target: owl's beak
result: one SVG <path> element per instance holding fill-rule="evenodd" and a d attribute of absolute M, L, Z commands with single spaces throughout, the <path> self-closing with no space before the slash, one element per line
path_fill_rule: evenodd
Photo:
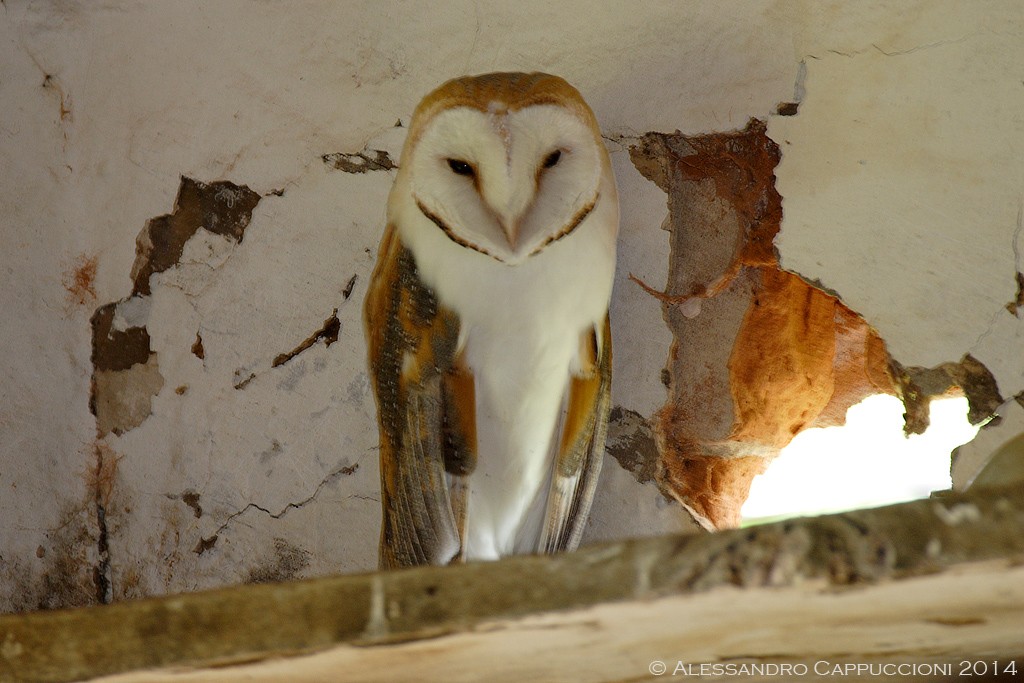
<path fill-rule="evenodd" d="M 512 176 L 500 179 L 507 182 L 496 182 L 484 186 L 485 202 L 492 216 L 499 226 L 505 238 L 506 243 L 512 254 L 516 253 L 519 246 L 524 218 L 528 212 L 528 207 L 532 200 L 531 196 L 523 196 L 513 190 L 514 183 Z"/>
<path fill-rule="evenodd" d="M 502 216 L 498 218 L 499 224 L 510 248 L 514 253 L 517 244 L 519 233 L 519 222 L 514 217 Z"/>

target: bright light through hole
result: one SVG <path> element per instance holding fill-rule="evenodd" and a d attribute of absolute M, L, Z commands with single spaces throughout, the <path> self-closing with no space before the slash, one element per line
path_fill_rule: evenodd
<path fill-rule="evenodd" d="M 806 430 L 795 437 L 763 474 L 754 479 L 748 499 L 740 511 L 745 523 L 791 516 L 808 515 L 881 505 L 927 497 L 932 491 L 950 488 L 950 454 L 953 448 L 973 439 L 978 429 L 967 421 L 967 398 L 933 400 L 930 406 L 930 428 L 923 434 L 905 438 L 903 432 L 903 404 L 893 396 L 875 395 L 850 408 L 845 426 Z"/>

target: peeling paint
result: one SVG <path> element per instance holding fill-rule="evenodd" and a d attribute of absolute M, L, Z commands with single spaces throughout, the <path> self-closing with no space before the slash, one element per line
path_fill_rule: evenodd
<path fill-rule="evenodd" d="M 159 371 L 156 353 L 151 350 L 149 334 L 144 327 L 132 327 L 117 331 L 113 326 L 117 303 L 100 307 L 92 317 L 92 359 L 93 369 L 90 408 L 97 421 L 97 432 L 100 437 L 110 433 L 121 434 L 138 426 L 151 413 L 151 398 L 162 389 L 164 380 Z"/>
<path fill-rule="evenodd" d="M 622 467 L 633 475 L 639 483 L 644 484 L 655 480 L 659 465 L 659 456 L 656 439 L 653 429 L 645 418 L 637 412 L 615 405 L 610 412 L 606 448 L 608 454 L 615 458 Z"/>
<path fill-rule="evenodd" d="M 137 239 L 137 255 L 132 269 L 133 295 L 150 295 L 150 275 L 165 271 L 178 264 L 186 243 L 201 228 L 211 233 L 227 237 L 237 243 L 241 243 L 253 210 L 262 197 L 247 187 L 224 181 L 207 184 L 182 176 L 173 212 L 150 220 Z"/>
<path fill-rule="evenodd" d="M 191 509 L 195 518 L 198 519 L 202 517 L 203 513 L 203 509 L 200 503 L 201 494 L 193 490 L 189 489 L 179 494 L 164 494 L 170 500 L 179 500 Z"/>
<path fill-rule="evenodd" d="M 152 354 L 149 334 L 145 327 L 135 327 L 119 330 L 114 327 L 115 312 L 118 306 L 116 302 L 98 308 L 92 318 L 92 363 L 95 370 L 106 371 L 118 371 L 127 370 L 138 364 L 146 363 Z"/>
<path fill-rule="evenodd" d="M 159 370 L 156 353 L 152 353 L 146 362 L 136 364 L 125 370 L 119 371 L 94 370 L 92 383 L 93 389 L 92 407 L 97 423 L 97 434 L 101 437 L 111 433 L 121 435 L 139 426 L 148 418 L 152 411 L 152 400 L 160 391 L 164 384 L 164 379 Z"/>
<path fill-rule="evenodd" d="M 1003 402 L 995 378 L 986 366 L 967 353 L 959 362 L 944 363 L 934 368 L 904 367 L 894 360 L 891 361 L 892 373 L 900 389 L 900 396 L 906 409 L 904 431 L 908 434 L 922 434 L 929 426 L 929 404 L 932 399 L 962 393 L 968 400 L 969 407 L 968 418 L 971 424 L 978 424 L 992 417 Z"/>
<path fill-rule="evenodd" d="M 205 350 L 201 336 L 197 331 L 195 340 L 190 349 L 191 353 L 199 359 L 204 361 L 205 357 Z"/>
<path fill-rule="evenodd" d="M 799 102 L 785 102 L 778 105 L 776 109 L 776 115 L 781 116 L 794 116 L 798 114 Z"/>
<path fill-rule="evenodd" d="M 224 262 L 232 246 L 242 241 L 253 210 L 262 197 L 248 188 L 224 181 L 207 184 L 182 176 L 173 212 L 148 221 L 137 239 L 137 251 L 131 274 L 133 285 L 130 297 L 98 307 L 91 319 L 92 335 L 90 409 L 96 419 L 96 433 L 99 440 L 111 434 L 122 435 L 141 425 L 151 414 L 153 401 L 165 384 L 147 327 L 152 307 L 151 276 L 176 268 L 188 252 L 188 263 L 204 263 L 215 268 Z M 95 540 L 96 558 L 91 571 L 96 602 L 107 603 L 114 598 L 109 539 L 110 509 L 119 458 L 105 441 L 97 441 L 94 450 L 95 461 L 88 476 L 97 531 Z M 95 260 L 81 263 L 69 292 L 91 293 L 95 275 Z M 180 497 L 198 519 L 203 515 L 198 493 L 186 490 Z M 115 591 L 119 597 L 137 592 L 141 578 L 136 571 Z M 206 359 L 202 336 L 198 331 L 189 351 L 201 360 Z M 200 540 L 198 553 L 213 547 L 217 536 Z M 196 233 L 209 236 L 201 245 L 190 247 Z M 179 385 L 174 392 L 183 396 L 188 390 L 188 385 Z M 174 531 L 174 547 L 179 537 Z"/>
<path fill-rule="evenodd" d="M 343 289 L 342 294 L 345 300 L 348 300 L 352 294 L 359 274 L 353 274 L 349 280 L 346 284 L 345 288 Z"/>
<path fill-rule="evenodd" d="M 163 388 L 164 379 L 160 372 L 157 355 L 151 348 L 149 333 L 145 326 L 148 318 L 152 275 L 167 271 L 178 264 L 189 241 L 200 229 L 241 244 L 253 210 L 262 197 L 247 187 L 224 181 L 207 184 L 182 176 L 173 212 L 150 220 L 138 236 L 136 258 L 132 268 L 133 289 L 130 297 L 99 307 L 92 317 L 93 345 L 93 376 L 90 406 L 97 419 L 98 435 L 122 434 L 140 425 L 151 413 L 152 398 Z M 206 357 L 201 337 L 198 332 L 190 351 L 200 359 Z"/>
<path fill-rule="evenodd" d="M 1019 317 L 1021 308 L 1024 308 L 1024 273 L 1018 272 L 1015 275 L 1015 280 L 1017 288 L 1016 295 L 1014 299 L 1006 305 L 1007 311 L 1013 315 Z"/>
<path fill-rule="evenodd" d="M 196 519 L 201 518 L 203 513 L 202 507 L 199 503 L 201 495 L 193 491 L 184 491 L 181 496 L 182 501 L 192 509 Z"/>
<path fill-rule="evenodd" d="M 349 173 L 363 174 L 372 171 L 386 171 L 395 170 L 397 166 L 386 151 L 380 150 L 367 150 L 356 154 L 336 153 L 323 154 L 322 159 L 325 164 L 334 169 Z"/>
<path fill-rule="evenodd" d="M 234 374 L 233 388 L 237 390 L 242 390 L 252 381 L 256 378 L 256 373 L 248 372 L 243 368 L 237 368 Z"/>

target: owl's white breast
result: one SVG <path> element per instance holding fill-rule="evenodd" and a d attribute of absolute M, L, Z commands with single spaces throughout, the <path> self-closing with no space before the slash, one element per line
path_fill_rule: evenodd
<path fill-rule="evenodd" d="M 414 255 L 421 280 L 435 291 L 440 303 L 460 317 L 460 345 L 475 378 L 477 398 L 478 464 L 470 480 L 468 556 L 491 559 L 530 546 L 540 531 L 541 519 L 529 514 L 530 528 L 522 528 L 533 504 L 542 505 L 551 466 L 551 443 L 571 371 L 578 368 L 579 338 L 583 331 L 602 322 L 607 313 L 614 275 L 618 210 L 614 181 L 604 180 L 598 205 L 576 230 L 514 267 L 456 244 L 420 212 L 399 178 L 390 200 L 389 217 L 397 227 L 402 242 Z"/>

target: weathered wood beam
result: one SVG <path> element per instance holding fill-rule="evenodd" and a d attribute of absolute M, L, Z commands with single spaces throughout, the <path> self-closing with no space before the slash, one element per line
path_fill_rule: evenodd
<path fill-rule="evenodd" d="M 111 681 L 317 681 L 328 671 L 344 672 L 344 681 L 399 680 L 489 680 L 648 680 L 651 661 L 697 665 L 746 661 L 796 664 L 880 662 L 944 664 L 1024 655 L 1024 483 L 1004 488 L 945 494 L 928 500 L 705 535 L 651 538 L 591 546 L 565 555 L 517 557 L 496 562 L 335 577 L 272 585 L 256 585 L 81 609 L 0 616 L 0 680 L 33 682 L 88 680 L 121 673 Z"/>

